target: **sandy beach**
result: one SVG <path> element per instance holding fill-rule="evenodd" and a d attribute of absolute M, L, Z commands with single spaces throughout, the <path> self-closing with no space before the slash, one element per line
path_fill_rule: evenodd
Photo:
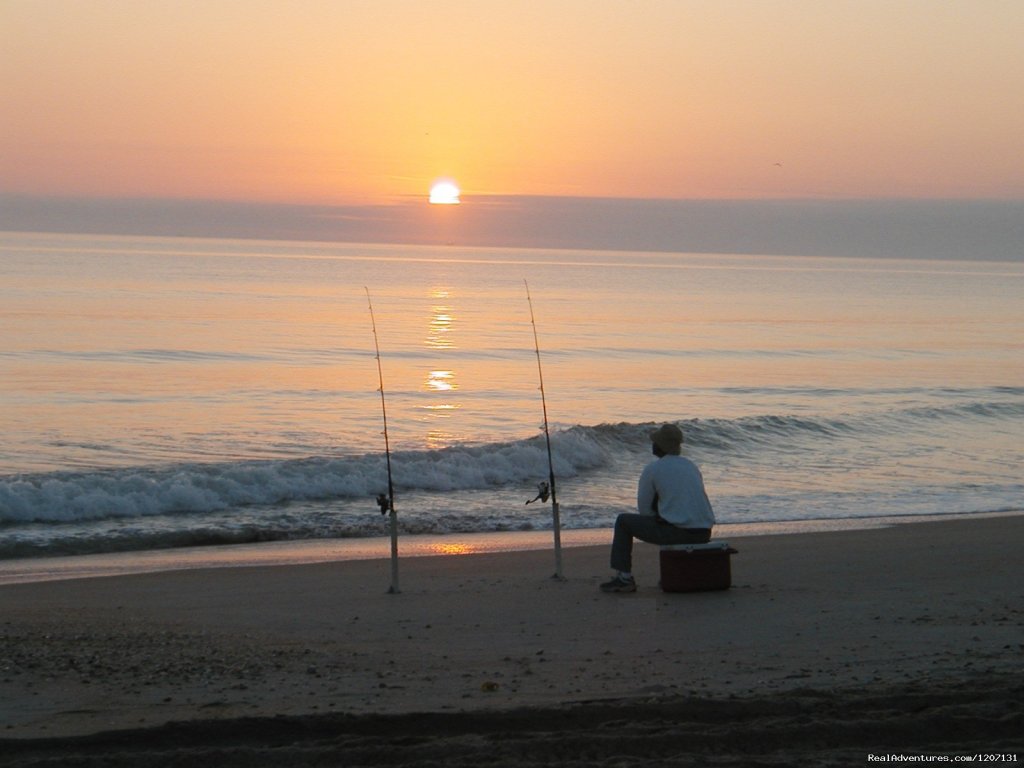
<path fill-rule="evenodd" d="M 1024 746 L 1024 570 L 1018 544 L 1024 540 L 1024 515 L 851 531 L 733 538 L 733 588 L 718 592 L 667 595 L 659 590 L 657 548 L 638 544 L 635 572 L 641 589 L 634 595 L 603 595 L 596 585 L 609 574 L 606 547 L 575 547 L 564 550 L 565 582 L 554 581 L 551 551 L 407 558 L 401 563 L 401 595 L 388 595 L 388 562 L 372 560 L 276 567 L 224 568 L 0 586 L 0 766 L 75 765 L 495 765 L 844 765 L 868 763 L 868 755 L 1016 753 Z"/>

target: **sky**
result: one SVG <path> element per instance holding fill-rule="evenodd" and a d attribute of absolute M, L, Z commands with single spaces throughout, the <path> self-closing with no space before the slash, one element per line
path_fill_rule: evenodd
<path fill-rule="evenodd" d="M 424 216 L 472 217 L 471 206 L 518 213 L 498 229 L 531 228 L 532 217 L 572 207 L 580 219 L 597 218 L 636 216 L 656 227 L 663 202 L 731 201 L 830 205 L 836 211 L 847 201 L 992 201 L 1015 217 L 1024 198 L 1024 2 L 1012 0 L 368 0 L 0 0 L 0 227 L 19 229 L 57 221 L 71 200 L 99 228 L 124 216 L 125 203 L 168 201 L 163 225 L 172 227 L 185 200 L 254 205 L 254 222 L 267 210 L 335 208 L 341 237 L 376 237 L 382 215 L 426 204 L 430 187 L 439 178 L 453 179 L 462 190 L 462 209 L 403 218 L 399 240 L 417 223 L 427 241 L 442 235 Z M 1007 219 L 998 231 L 1004 240 L 1018 233 Z M 264 220 L 252 232 L 273 235 Z M 117 201 L 103 216 L 98 201 Z"/>

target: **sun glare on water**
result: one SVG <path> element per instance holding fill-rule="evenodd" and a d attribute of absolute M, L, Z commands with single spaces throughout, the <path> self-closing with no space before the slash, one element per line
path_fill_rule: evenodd
<path fill-rule="evenodd" d="M 429 201 L 432 204 L 447 205 L 455 205 L 460 204 L 460 191 L 457 185 L 450 181 L 438 181 L 431 187 Z"/>

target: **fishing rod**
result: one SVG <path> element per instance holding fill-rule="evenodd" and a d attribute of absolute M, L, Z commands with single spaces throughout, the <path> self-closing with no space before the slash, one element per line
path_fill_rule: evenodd
<path fill-rule="evenodd" d="M 390 513 L 391 563 L 391 585 L 388 591 L 392 594 L 399 594 L 398 567 L 398 545 L 397 514 L 394 503 L 394 492 L 387 422 L 386 406 L 384 390 L 381 359 L 377 332 L 371 298 L 368 288 L 364 287 L 366 292 L 371 320 L 378 372 L 383 422 L 388 486 L 387 493 L 378 495 L 376 500 L 382 515 Z"/>
<path fill-rule="evenodd" d="M 549 469 L 549 481 L 540 483 L 538 487 L 538 496 L 526 504 L 539 500 L 545 503 L 550 495 L 552 506 L 553 534 L 556 565 L 556 570 L 553 578 L 563 582 L 559 507 L 556 494 L 556 484 L 547 411 L 539 344 L 532 302 L 529 289 L 528 282 L 524 279 L 530 312 L 531 323 L 533 330 L 544 421 L 543 425 L 545 436 Z"/>

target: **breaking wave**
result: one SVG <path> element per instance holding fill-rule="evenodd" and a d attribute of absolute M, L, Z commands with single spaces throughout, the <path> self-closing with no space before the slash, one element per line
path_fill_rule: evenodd
<path fill-rule="evenodd" d="M 164 467 L 15 475 L 0 478 L 0 524 L 61 523 L 106 519 L 210 513 L 239 507 L 284 505 L 295 502 L 342 500 L 373 496 L 386 490 L 386 467 L 383 455 L 338 456 L 286 460 L 193 464 Z M 679 422 L 686 435 L 687 451 L 696 457 L 725 453 L 739 458 L 768 450 L 792 450 L 794 446 L 812 448 L 821 441 L 869 439 L 881 433 L 920 428 L 923 423 L 953 420 L 1001 420 L 1024 416 L 1024 404 L 1017 402 L 977 402 L 830 418 L 772 415 L 727 419 L 694 419 Z M 543 438 L 535 437 L 518 441 L 419 451 L 402 451 L 391 454 L 395 485 L 401 491 L 433 492 L 470 491 L 527 483 L 548 475 L 547 451 Z M 574 477 L 612 467 L 616 461 L 647 452 L 647 434 L 658 425 L 651 423 L 620 423 L 573 427 L 552 433 L 553 466 L 558 477 Z"/>

